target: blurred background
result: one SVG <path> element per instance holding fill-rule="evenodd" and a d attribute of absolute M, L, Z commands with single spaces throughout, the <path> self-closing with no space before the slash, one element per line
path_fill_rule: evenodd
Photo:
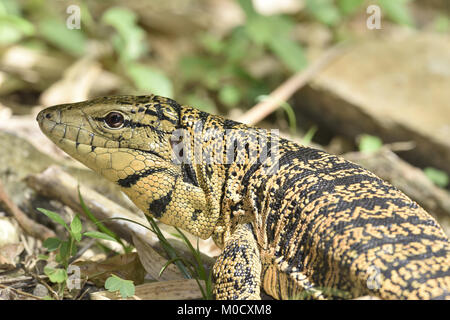
<path fill-rule="evenodd" d="M 36 207 L 49 205 L 49 200 L 36 195 L 23 179 L 55 163 L 79 175 L 84 169 L 61 152 L 40 133 L 34 116 L 46 106 L 80 101 L 99 96 L 123 94 L 159 94 L 205 111 L 263 127 L 280 129 L 282 135 L 299 142 L 339 154 L 368 168 L 401 189 L 433 214 L 450 234 L 450 0 L 166 0 L 88 1 L 0 0 L 0 179 L 7 195 L 30 217 L 50 227 L 50 222 L 36 212 Z M 278 88 L 284 88 L 289 77 L 309 72 L 308 82 L 301 83 L 276 107 L 260 116 L 254 106 L 264 101 Z M 127 207 L 126 200 L 112 194 L 94 178 L 83 177 L 83 182 Z M 0 244 L 19 242 L 20 230 L 11 235 L 0 226 Z M 0 201 L 0 219 L 13 220 L 7 212 Z M 336 46 L 340 48 L 331 58 L 328 54 Z M 323 68 L 313 69 L 319 60 Z M 51 203 L 56 209 L 64 210 L 60 205 Z"/>
<path fill-rule="evenodd" d="M 337 58 L 325 72 L 320 73 L 268 118 L 270 125 L 291 134 L 303 135 L 309 132 L 313 140 L 326 146 L 338 135 L 345 137 L 353 148 L 357 147 L 356 135 L 366 133 L 377 136 L 386 142 L 423 138 L 430 134 L 439 155 L 430 158 L 431 149 L 420 144 L 418 154 L 408 158 L 423 167 L 428 166 L 450 172 L 450 154 L 448 144 L 450 112 L 447 107 L 449 99 L 449 1 L 365 0 L 216 0 L 86 1 L 0 0 L 0 117 L 3 127 L 11 128 L 5 122 L 37 111 L 42 106 L 85 100 L 97 96 L 119 94 L 159 94 L 212 113 L 222 114 L 237 120 L 249 109 L 279 86 L 291 75 L 306 68 L 330 47 L 345 41 L 349 52 Z"/>

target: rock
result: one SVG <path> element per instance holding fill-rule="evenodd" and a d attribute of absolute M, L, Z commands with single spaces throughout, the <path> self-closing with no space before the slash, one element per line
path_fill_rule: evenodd
<path fill-rule="evenodd" d="M 353 139 L 359 134 L 368 133 L 381 137 L 384 142 L 405 141 L 415 141 L 416 149 L 400 154 L 418 166 L 432 166 L 450 172 L 450 35 L 415 32 L 393 32 L 390 37 L 385 35 L 379 38 L 367 40 L 353 45 L 343 56 L 337 59 L 310 84 L 299 91 L 295 98 L 297 107 L 320 123 L 329 127 L 338 133 Z"/>

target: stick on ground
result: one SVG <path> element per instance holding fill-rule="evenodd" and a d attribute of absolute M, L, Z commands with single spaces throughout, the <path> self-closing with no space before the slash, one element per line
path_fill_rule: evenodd
<path fill-rule="evenodd" d="M 276 89 L 263 101 L 257 104 L 245 113 L 238 121 L 250 125 L 254 125 L 270 114 L 286 101 L 297 91 L 311 80 L 316 75 L 332 62 L 337 57 L 343 52 L 343 45 L 338 45 L 328 50 L 320 57 L 305 69 L 295 74 L 284 82 Z"/>

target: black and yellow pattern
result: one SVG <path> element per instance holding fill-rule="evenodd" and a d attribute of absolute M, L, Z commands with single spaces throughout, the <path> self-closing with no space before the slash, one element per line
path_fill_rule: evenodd
<path fill-rule="evenodd" d="M 173 100 L 156 96 L 118 96 L 97 99 L 85 102 L 57 106 L 43 110 L 37 118 L 44 133 L 67 153 L 115 183 L 146 213 L 168 224 L 182 228 L 204 239 L 212 237 L 223 250 L 214 267 L 216 297 L 220 299 L 259 299 L 260 287 L 276 299 L 304 298 L 308 299 L 351 298 L 369 294 L 385 299 L 450 299 L 450 243 L 443 231 L 432 217 L 400 191 L 359 166 L 338 157 L 282 139 L 273 134 L 178 104 Z"/>

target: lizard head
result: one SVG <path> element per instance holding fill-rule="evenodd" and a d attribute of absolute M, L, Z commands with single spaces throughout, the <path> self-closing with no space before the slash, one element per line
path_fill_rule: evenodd
<path fill-rule="evenodd" d="M 167 224 L 177 226 L 203 238 L 210 237 L 214 222 L 208 212 L 204 192 L 198 185 L 186 182 L 196 174 L 191 167 L 187 176 L 184 167 L 174 161 L 174 133 L 180 125 L 180 106 L 170 99 L 152 95 L 149 96 L 122 96 L 104 97 L 77 103 L 58 105 L 43 110 L 38 114 L 37 119 L 41 129 L 54 143 L 71 156 L 114 183 L 118 184 L 122 189 L 141 210 Z"/>
<path fill-rule="evenodd" d="M 179 105 L 169 99 L 152 95 L 150 96 L 124 96 L 102 97 L 87 101 L 69 104 L 58 105 L 43 110 L 38 114 L 37 119 L 41 129 L 51 140 L 68 154 L 92 169 L 106 176 L 116 177 L 126 164 L 133 161 L 136 156 L 126 155 L 131 150 L 150 154 L 156 163 L 171 161 L 172 155 L 170 139 L 179 122 Z"/>

